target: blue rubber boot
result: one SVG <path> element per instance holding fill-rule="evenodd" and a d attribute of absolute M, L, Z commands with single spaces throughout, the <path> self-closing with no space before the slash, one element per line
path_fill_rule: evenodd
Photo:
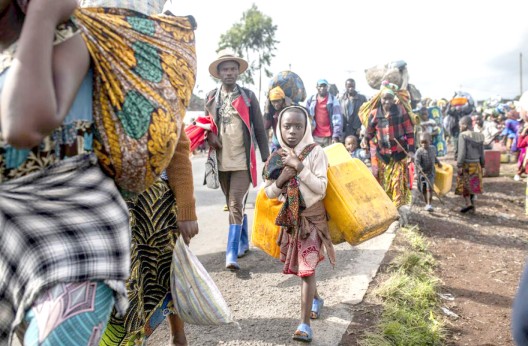
<path fill-rule="evenodd" d="M 248 225 L 247 214 L 244 214 L 241 232 L 239 247 L 238 252 L 238 256 L 239 258 L 245 256 L 249 250 L 249 242 Z"/>
<path fill-rule="evenodd" d="M 229 228 L 228 239 L 227 243 L 226 256 L 226 269 L 236 270 L 240 269 L 240 268 L 237 262 L 238 252 L 242 225 L 231 224 Z"/>

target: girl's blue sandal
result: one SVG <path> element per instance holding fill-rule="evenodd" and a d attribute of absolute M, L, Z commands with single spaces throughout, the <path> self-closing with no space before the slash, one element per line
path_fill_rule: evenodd
<path fill-rule="evenodd" d="M 313 301 L 311 310 L 311 314 L 310 318 L 313 319 L 318 319 L 320 315 L 322 309 L 324 305 L 324 301 L 325 300 L 321 299 L 314 298 Z"/>
<path fill-rule="evenodd" d="M 305 342 L 311 342 L 312 340 L 313 335 L 312 330 L 310 326 L 304 323 L 301 323 L 297 328 L 297 329 L 293 335 L 293 337 L 292 335 L 293 340 Z"/>

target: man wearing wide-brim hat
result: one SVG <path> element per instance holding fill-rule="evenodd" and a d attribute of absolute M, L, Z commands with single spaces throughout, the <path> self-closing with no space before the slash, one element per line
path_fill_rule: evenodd
<path fill-rule="evenodd" d="M 257 167 L 254 140 L 258 145 L 262 161 L 266 161 L 269 155 L 268 139 L 264 126 L 259 103 L 255 95 L 252 91 L 237 84 L 238 76 L 248 68 L 248 62 L 230 52 L 220 52 L 218 58 L 210 64 L 209 69 L 210 74 L 221 81 L 221 86 L 209 92 L 206 99 L 205 112 L 215 123 L 217 131 L 212 131 L 207 134 L 207 140 L 212 150 L 217 150 L 219 181 L 229 209 L 229 229 L 226 256 L 226 269 L 240 269 L 236 258 L 244 256 L 249 249 L 249 241 L 247 217 L 244 213 L 244 205 L 250 185 L 257 186 Z"/>

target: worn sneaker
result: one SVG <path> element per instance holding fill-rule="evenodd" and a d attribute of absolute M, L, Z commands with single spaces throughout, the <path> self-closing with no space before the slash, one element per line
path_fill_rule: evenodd
<path fill-rule="evenodd" d="M 432 210 L 433 212 L 433 207 L 429 204 L 427 204 L 424 209 L 427 211 L 431 212 Z"/>
<path fill-rule="evenodd" d="M 515 180 L 513 181 L 520 181 L 521 179 L 520 175 L 516 174 L 513 179 Z"/>

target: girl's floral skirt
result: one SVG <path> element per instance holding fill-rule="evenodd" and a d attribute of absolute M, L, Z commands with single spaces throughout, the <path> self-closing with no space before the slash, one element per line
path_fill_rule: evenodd
<path fill-rule="evenodd" d="M 483 177 L 482 168 L 480 163 L 464 163 L 462 168 L 462 172 L 457 175 L 456 185 L 455 192 L 456 195 L 461 195 L 465 197 L 476 194 L 483 194 Z"/>

